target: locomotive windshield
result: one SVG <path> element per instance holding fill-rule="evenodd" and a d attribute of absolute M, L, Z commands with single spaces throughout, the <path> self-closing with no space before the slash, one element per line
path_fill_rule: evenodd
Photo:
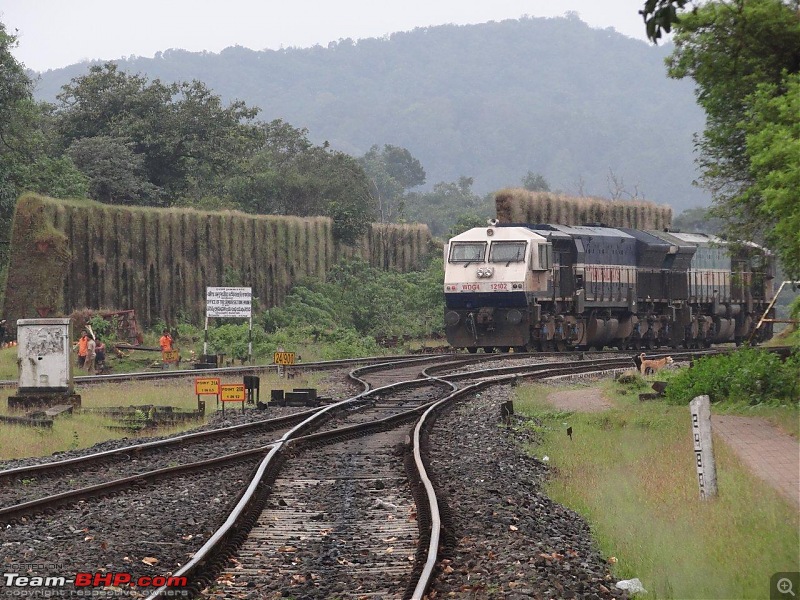
<path fill-rule="evenodd" d="M 526 241 L 520 242 L 493 242 L 490 251 L 490 262 L 506 263 L 515 262 L 520 262 L 525 260 Z"/>
<path fill-rule="evenodd" d="M 482 262 L 485 260 L 486 246 L 486 242 L 451 242 L 450 258 L 450 262 Z"/>

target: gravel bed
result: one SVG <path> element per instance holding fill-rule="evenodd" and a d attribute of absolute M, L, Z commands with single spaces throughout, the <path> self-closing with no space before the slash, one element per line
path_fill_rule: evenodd
<path fill-rule="evenodd" d="M 472 363 L 456 369 L 441 371 L 435 371 L 434 375 L 443 377 L 447 375 L 467 373 L 483 369 L 495 369 L 509 367 L 516 367 L 528 365 L 539 365 L 547 363 L 572 363 L 578 360 L 591 360 L 610 359 L 616 356 L 609 353 L 589 352 L 577 352 L 572 355 L 546 356 L 541 356 L 533 355 L 523 358 L 512 359 L 514 358 L 489 360 Z"/>
<path fill-rule="evenodd" d="M 586 598 L 591 600 L 626 597 L 626 593 L 616 588 L 607 564 L 596 549 L 586 522 L 574 512 L 550 500 L 540 487 L 548 475 L 547 465 L 527 455 L 521 444 L 535 442 L 530 433 L 499 427 L 499 405 L 508 399 L 510 387 L 502 385 L 463 401 L 437 421 L 430 438 L 431 466 L 437 487 L 444 495 L 452 516 L 452 530 L 447 538 L 450 544 L 432 588 L 438 598 L 499 598 L 511 600 L 526 598 Z"/>
<path fill-rule="evenodd" d="M 37 576 L 63 576 L 69 578 L 78 572 L 129 572 L 134 577 L 164 575 L 176 571 L 202 545 L 227 516 L 258 462 L 251 460 L 221 469 L 194 474 L 163 481 L 106 499 L 89 500 L 58 511 L 54 515 L 32 518 L 23 523 L 5 527 L 0 541 L 0 569 L 7 573 L 13 572 Z M 0 586 L 0 597 L 13 597 L 20 589 Z M 75 588 L 68 586 L 62 590 L 74 596 Z"/>
<path fill-rule="evenodd" d="M 294 407 L 274 407 L 264 411 L 258 410 L 248 410 L 243 414 L 239 411 L 232 415 L 233 411 L 226 411 L 224 418 L 221 413 L 215 413 L 206 424 L 180 433 L 162 436 L 151 436 L 125 437 L 118 439 L 104 441 L 87 448 L 54 453 L 45 457 L 33 457 L 3 461 L 0 461 L 0 471 L 9 469 L 53 462 L 84 456 L 134 445 L 173 438 L 191 433 L 216 429 L 233 425 L 263 421 L 289 415 L 294 413 L 309 409 Z"/>
<path fill-rule="evenodd" d="M 29 476 L 21 480 L 0 482 L 0 506 L 9 506 L 52 495 L 178 465 L 191 463 L 244 451 L 252 448 L 265 447 L 280 438 L 289 428 L 286 427 L 269 431 L 250 431 L 215 439 L 192 442 L 145 451 L 141 454 L 135 453 L 110 457 L 101 463 L 74 467 L 56 474 L 48 473 L 41 477 Z"/>

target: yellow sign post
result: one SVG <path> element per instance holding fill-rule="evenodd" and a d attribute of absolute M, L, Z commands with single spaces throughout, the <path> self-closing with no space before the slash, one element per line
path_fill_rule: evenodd
<path fill-rule="evenodd" d="M 224 384 L 220 385 L 220 399 L 223 404 L 223 415 L 225 408 L 225 402 L 242 402 L 242 410 L 244 414 L 246 396 L 244 383 L 239 383 L 237 384 Z"/>
<path fill-rule="evenodd" d="M 162 362 L 166 365 L 172 363 L 177 363 L 179 359 L 179 350 L 171 350 L 169 351 L 162 351 Z"/>
<path fill-rule="evenodd" d="M 295 365 L 295 352 L 275 352 L 273 363 L 279 365 Z"/>
<path fill-rule="evenodd" d="M 217 399 L 217 405 L 219 404 L 220 394 L 220 378 L 206 377 L 208 378 L 195 378 L 195 393 L 198 399 L 198 409 L 203 415 L 204 411 L 204 404 L 201 409 L 201 402 L 200 395 L 215 395 Z"/>

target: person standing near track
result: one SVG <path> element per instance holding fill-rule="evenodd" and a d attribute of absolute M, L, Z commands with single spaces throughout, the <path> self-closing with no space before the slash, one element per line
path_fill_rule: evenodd
<path fill-rule="evenodd" d="M 83 368 L 85 364 L 87 355 L 89 337 L 87 332 L 88 331 L 84 330 L 81 332 L 81 336 L 77 344 L 78 354 L 78 367 Z"/>
<path fill-rule="evenodd" d="M 87 335 L 86 349 L 85 366 L 88 374 L 95 374 L 96 345 L 95 339 Z"/>
<path fill-rule="evenodd" d="M 165 353 L 171 353 L 173 350 L 173 339 L 168 329 L 164 329 L 161 337 L 159 341 L 162 353 L 162 368 L 168 369 L 171 362 L 175 362 Z"/>
<path fill-rule="evenodd" d="M 173 350 L 173 339 L 170 334 L 168 329 L 164 329 L 163 334 L 160 339 L 160 345 L 162 352 L 167 352 Z"/>

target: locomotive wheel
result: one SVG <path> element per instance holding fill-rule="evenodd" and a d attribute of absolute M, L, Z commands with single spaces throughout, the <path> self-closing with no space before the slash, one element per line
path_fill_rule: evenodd
<path fill-rule="evenodd" d="M 494 352 L 495 348 L 491 346 L 487 346 L 483 348 L 484 352 L 485 353 L 489 354 Z"/>
<path fill-rule="evenodd" d="M 514 346 L 513 349 L 515 353 L 523 353 L 528 351 L 526 347 L 527 346 Z"/>
<path fill-rule="evenodd" d="M 478 348 L 476 347 L 468 347 L 467 349 L 470 354 L 474 354 L 477 353 Z"/>
<path fill-rule="evenodd" d="M 502 346 L 497 348 L 497 350 L 501 353 L 508 353 L 510 349 L 510 347 L 506 346 Z"/>

